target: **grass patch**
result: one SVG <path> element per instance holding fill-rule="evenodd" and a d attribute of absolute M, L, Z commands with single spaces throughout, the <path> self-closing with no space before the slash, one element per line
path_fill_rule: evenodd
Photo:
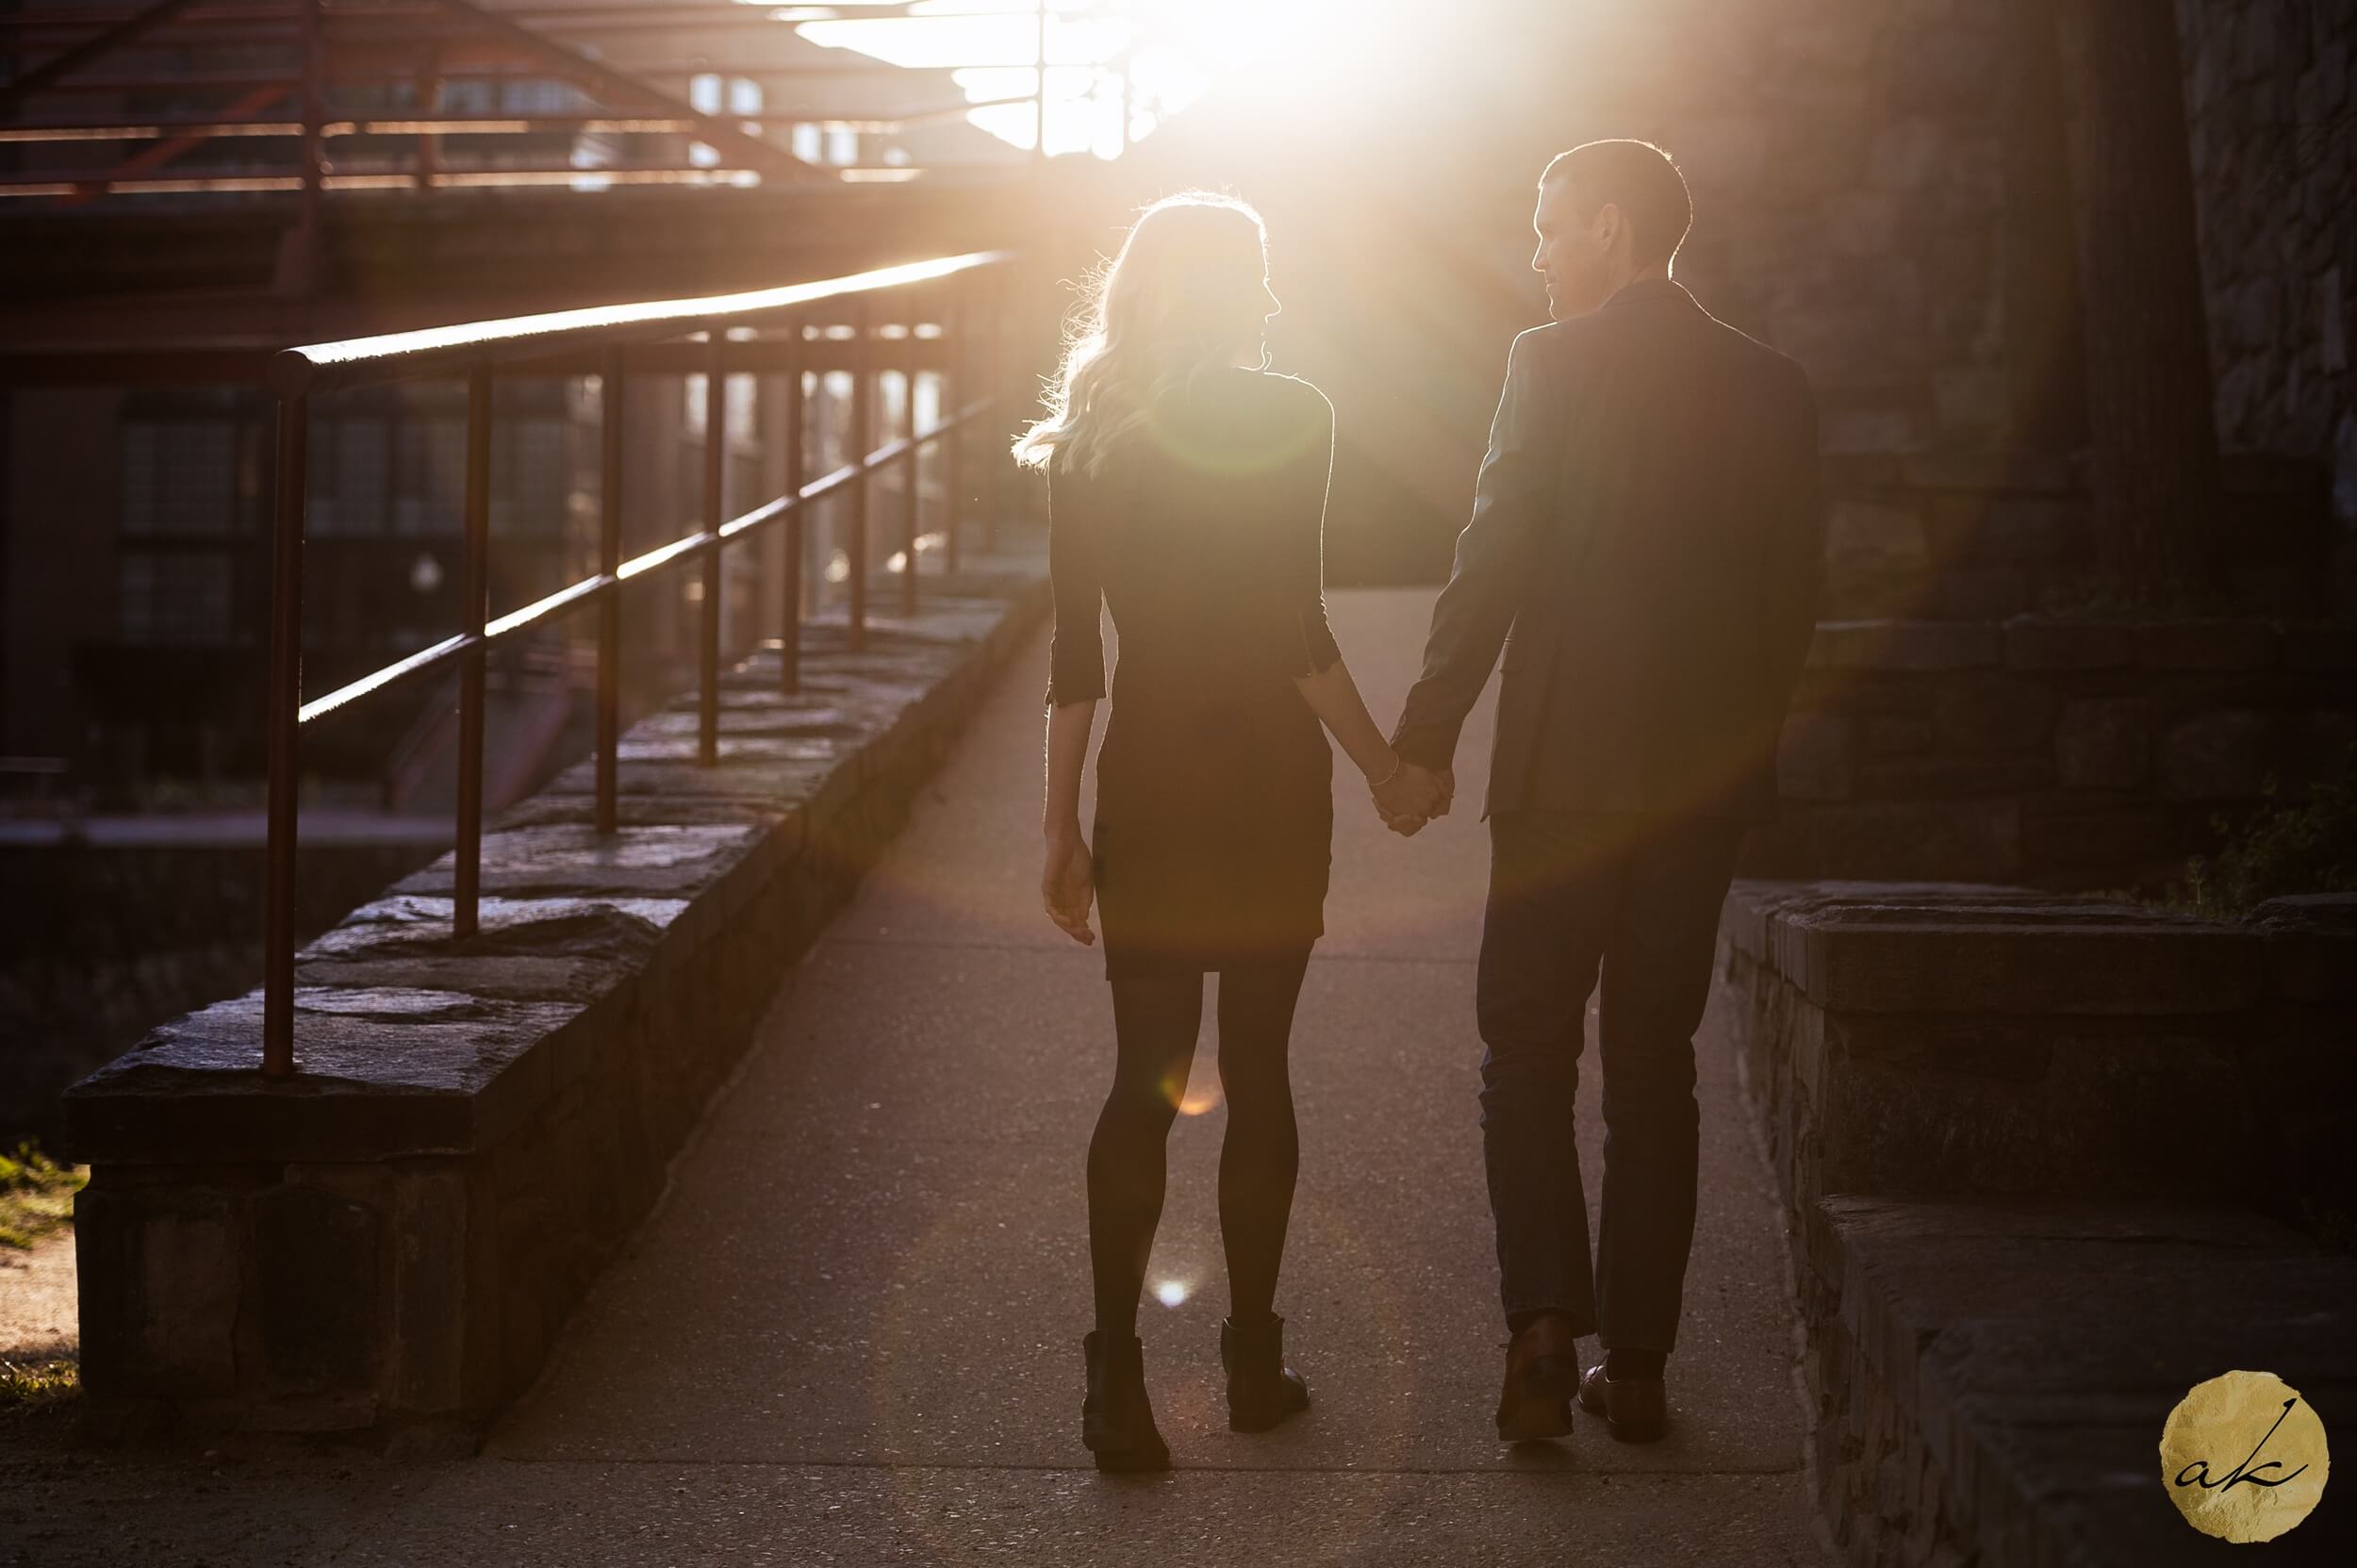
<path fill-rule="evenodd" d="M 13 1155 L 0 1155 L 0 1246 L 27 1250 L 42 1237 L 70 1224 L 74 1195 L 89 1180 L 88 1166 L 60 1165 L 29 1142 L 19 1144 Z"/>
<path fill-rule="evenodd" d="M 2187 906 L 2205 916 L 2235 919 L 2267 899 L 2302 894 L 2357 892 L 2357 749 L 2345 755 L 2336 771 L 2315 782 L 2304 802 L 2289 806 L 2273 801 L 2230 834 L 2217 855 L 2192 861 L 2184 887 L 2171 890 Z"/>
<path fill-rule="evenodd" d="M 61 1408 L 79 1394 L 78 1360 L 70 1356 L 17 1361 L 0 1359 L 0 1418 L 35 1415 Z"/>

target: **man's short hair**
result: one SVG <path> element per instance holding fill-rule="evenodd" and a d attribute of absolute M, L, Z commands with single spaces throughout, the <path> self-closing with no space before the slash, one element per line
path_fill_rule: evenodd
<path fill-rule="evenodd" d="M 1561 178 L 1581 193 L 1591 213 L 1608 203 L 1619 207 L 1632 227 L 1632 260 L 1640 267 L 1670 260 L 1690 227 L 1693 212 L 1689 187 L 1668 153 L 1653 143 L 1635 140 L 1606 140 L 1586 143 L 1556 156 L 1542 173 L 1541 186 Z"/>

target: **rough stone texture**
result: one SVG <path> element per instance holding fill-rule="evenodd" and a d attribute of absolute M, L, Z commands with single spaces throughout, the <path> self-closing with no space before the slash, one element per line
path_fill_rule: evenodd
<path fill-rule="evenodd" d="M 2086 603 L 2099 587 L 2089 498 L 2068 467 L 2026 454 L 1927 453 L 1900 459 L 1847 454 L 1833 447 L 1823 457 L 1827 499 L 1823 614 L 1836 620 L 1981 621 L 2068 609 Z M 2301 619 L 2349 613 L 2354 603 L 2347 585 L 2351 535 L 2332 523 L 2323 479 L 2314 462 L 2245 454 L 2226 465 L 2224 529 L 2234 541 L 2216 590 L 2238 613 Z M 2024 639 L 2028 657 L 2133 664 L 2136 651 L 2092 628 L 2081 634 L 2041 631 Z"/>
<path fill-rule="evenodd" d="M 2339 1154 L 2357 1113 L 2357 1065 L 2342 1048 L 2353 1021 L 2341 972 L 2357 959 L 2357 929 L 2345 898 L 2284 903 L 2252 925 L 2222 925 L 2159 911 L 2010 889 L 1943 884 L 1740 883 L 1722 916 L 1720 988 L 1750 1022 L 1739 1034 L 1749 1084 L 1781 1180 L 1796 1213 L 1828 1193 L 1871 1192 L 2205 1196 L 2275 1207 L 2292 1218 L 2357 1212 L 2357 1187 Z"/>
<path fill-rule="evenodd" d="M 2297 1233 L 2346 1225 L 2357 1195 L 2345 1152 L 2357 1133 L 2357 896 L 2275 900 L 2240 927 L 2020 889 L 1947 883 L 1738 884 L 1722 911 L 1717 1011 L 1733 1032 L 1739 1069 L 1788 1209 L 1801 1283 L 1819 1500 L 1846 1561 L 1979 1567 L 2206 1562 L 2217 1545 L 2184 1527 L 2163 1493 L 2154 1449 L 2167 1411 L 2192 1384 L 2236 1366 L 2274 1369 L 2324 1411 L 2357 1395 L 2357 1264 Z M 2357 1511 L 2328 1506 L 2267 1549 L 2289 1562 L 2341 1562 L 2357 1538 Z"/>
<path fill-rule="evenodd" d="M 2299 454 L 2334 469 L 2334 504 L 2343 524 L 2357 526 L 2357 388 L 2350 371 L 2357 306 L 2357 144 L 2349 129 L 2357 108 L 2357 9 L 2300 0 L 2178 0 L 2217 414 L 2222 443 L 2230 450 Z"/>
<path fill-rule="evenodd" d="M 1828 1198 L 1806 1213 L 1801 1248 L 1806 1377 L 1817 1406 L 1816 1470 L 1821 1500 L 1847 1562 L 2017 1566 L 2211 1562 L 2230 1550 L 2185 1527 L 2167 1496 L 2155 1449 L 2167 1412 L 2192 1385 L 2235 1366 L 2274 1369 L 2323 1412 L 2347 1407 L 2357 1391 L 2357 1262 L 2313 1252 L 2299 1237 L 2246 1211 L 2200 1202 L 1938 1201 L 1852 1196 Z M 2270 1561 L 2343 1563 L 2357 1544 L 2357 1510 L 2334 1507 L 2331 1494 L 2304 1524 L 2263 1548 Z"/>
<path fill-rule="evenodd" d="M 814 627 L 803 694 L 781 696 L 770 652 L 729 675 L 719 763 L 695 766 L 692 697 L 632 729 L 622 747 L 620 832 L 598 838 L 587 763 L 503 815 L 485 834 L 480 931 L 462 942 L 449 934 L 453 862 L 446 856 L 360 908 L 298 953 L 297 1077 L 272 1081 L 259 1073 L 259 992 L 176 1019 L 68 1094 L 69 1147 L 94 1171 L 77 1202 L 85 1379 L 97 1420 L 288 1430 L 473 1424 L 533 1378 L 571 1309 L 659 1187 L 664 1165 L 744 1048 L 774 988 L 892 834 L 989 675 L 1046 609 L 1037 558 L 935 597 L 914 621 L 877 620 L 865 652 L 846 652 L 837 628 Z"/>
<path fill-rule="evenodd" d="M 1773 878 L 1876 877 L 2028 883 L 2061 889 L 2158 885 L 2184 877 L 2187 859 L 2216 848 L 2218 819 L 2252 811 L 2273 790 L 2288 800 L 2340 766 L 2357 728 L 2357 688 L 2342 667 L 2357 667 L 2357 626 L 2254 620 L 2124 621 L 2017 616 L 2002 623 L 1849 621 L 1820 626 L 1779 756 L 1781 818 L 1751 838 L 1744 874 Z"/>

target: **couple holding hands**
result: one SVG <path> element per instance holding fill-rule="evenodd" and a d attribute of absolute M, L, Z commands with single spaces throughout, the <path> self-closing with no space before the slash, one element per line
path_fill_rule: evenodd
<path fill-rule="evenodd" d="M 1167 1468 L 1146 1386 L 1135 1319 L 1164 1192 L 1164 1147 L 1202 1025 L 1205 974 L 1217 972 L 1218 1069 L 1228 1109 L 1217 1201 L 1232 1300 L 1220 1332 L 1231 1428 L 1262 1431 L 1309 1405 L 1307 1381 L 1286 1362 L 1275 1296 L 1299 1155 L 1286 1050 L 1327 885 L 1333 810 L 1331 733 L 1393 830 L 1409 834 L 1451 808 L 1458 732 L 1494 667 L 1503 673 L 1487 807 L 1492 859 L 1477 976 L 1481 1127 L 1509 1343 L 1495 1423 L 1503 1442 L 1566 1435 L 1574 1398 L 1624 1441 L 1658 1438 L 1695 1213 L 1698 1135 L 1693 1038 L 1706 1000 L 1719 912 L 1745 828 L 1772 813 L 1774 746 L 1813 627 L 1821 538 L 1814 399 L 1796 364 L 1707 314 L 1669 272 L 1693 215 L 1684 177 L 1652 144 L 1611 140 L 1560 154 L 1541 176 L 1534 223 L 1553 322 L 1516 338 L 1470 514 L 1435 610 L 1421 673 L 1388 740 L 1364 705 L 1324 615 L 1321 544 L 1335 416 L 1317 388 L 1267 370 L 1265 232 L 1252 208 L 1220 196 L 1179 195 L 1147 208 L 1097 284 L 1058 379 L 1014 455 L 1047 471 L 1055 625 L 1048 700 L 1043 904 L 1076 942 L 1102 940 L 1115 1018 L 1115 1071 L 1086 1161 L 1096 1327 L 1086 1336 L 1082 1441 L 1106 1471 Z M 1588 999 L 1599 983 L 1607 1176 L 1593 1261 L 1572 1118 Z M 1104 677 L 1100 605 L 1121 636 L 1088 834 L 1079 798 Z M 1583 1373 L 1575 1340 L 1594 1334 L 1605 1355 Z"/>

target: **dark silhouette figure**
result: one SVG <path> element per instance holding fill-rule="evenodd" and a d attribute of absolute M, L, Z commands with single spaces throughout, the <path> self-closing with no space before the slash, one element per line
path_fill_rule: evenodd
<path fill-rule="evenodd" d="M 1693 1036 L 1705 1005 L 1720 908 L 1745 827 L 1772 814 L 1774 745 L 1813 626 L 1821 536 L 1813 396 L 1795 363 L 1709 316 L 1668 272 L 1691 216 L 1684 180 L 1657 148 L 1624 141 L 1592 143 L 1560 156 L 1543 175 L 1535 224 L 1555 322 L 1516 338 L 1470 520 L 1434 614 L 1424 667 L 1393 736 L 1410 790 L 1442 791 L 1464 717 L 1496 664 L 1503 680 L 1487 809 L 1494 853 L 1477 981 L 1485 1154 L 1511 1345 L 1496 1420 L 1502 1439 L 1548 1438 L 1569 1430 L 1572 1394 L 1625 1439 L 1658 1437 L 1665 1422 L 1664 1360 L 1674 1345 L 1695 1213 L 1698 1147 Z M 1606 1177 L 1594 1267 L 1572 1118 L 1585 1013 L 1599 980 Z M 1578 1377 L 1574 1337 L 1597 1333 L 1606 1361 Z"/>
<path fill-rule="evenodd" d="M 1306 1380 L 1284 1364 L 1275 1296 L 1299 1158 L 1287 1055 L 1294 1011 L 1322 923 L 1330 861 L 1333 765 L 1321 720 L 1371 781 L 1395 778 L 1401 764 L 1366 711 L 1328 629 L 1322 596 L 1322 526 L 1333 444 L 1332 407 L 1313 386 L 1264 371 L 1261 325 L 1272 310 L 1258 216 L 1235 202 L 1189 195 L 1149 207 L 1100 285 L 1092 322 L 1067 357 L 1061 393 L 1016 452 L 1047 469 L 1056 629 L 1051 661 L 1043 903 L 1057 925 L 1085 944 L 1092 900 L 1100 902 L 1116 1038 L 1114 1080 L 1095 1130 L 1087 1167 L 1096 1323 L 1087 1337 L 1082 1436 L 1101 1470 L 1158 1469 L 1169 1463 L 1146 1392 L 1135 1318 L 1165 1186 L 1165 1141 L 1187 1081 L 1203 1013 L 1205 976 L 1218 973 L 1219 1074 L 1228 1112 L 1219 1176 L 1219 1209 L 1233 1309 L 1220 1329 L 1231 1428 L 1257 1432 L 1309 1406 Z M 1091 835 L 1080 828 L 1079 790 L 1096 702 L 1106 695 L 1099 608 L 1110 609 L 1120 637 Z"/>

